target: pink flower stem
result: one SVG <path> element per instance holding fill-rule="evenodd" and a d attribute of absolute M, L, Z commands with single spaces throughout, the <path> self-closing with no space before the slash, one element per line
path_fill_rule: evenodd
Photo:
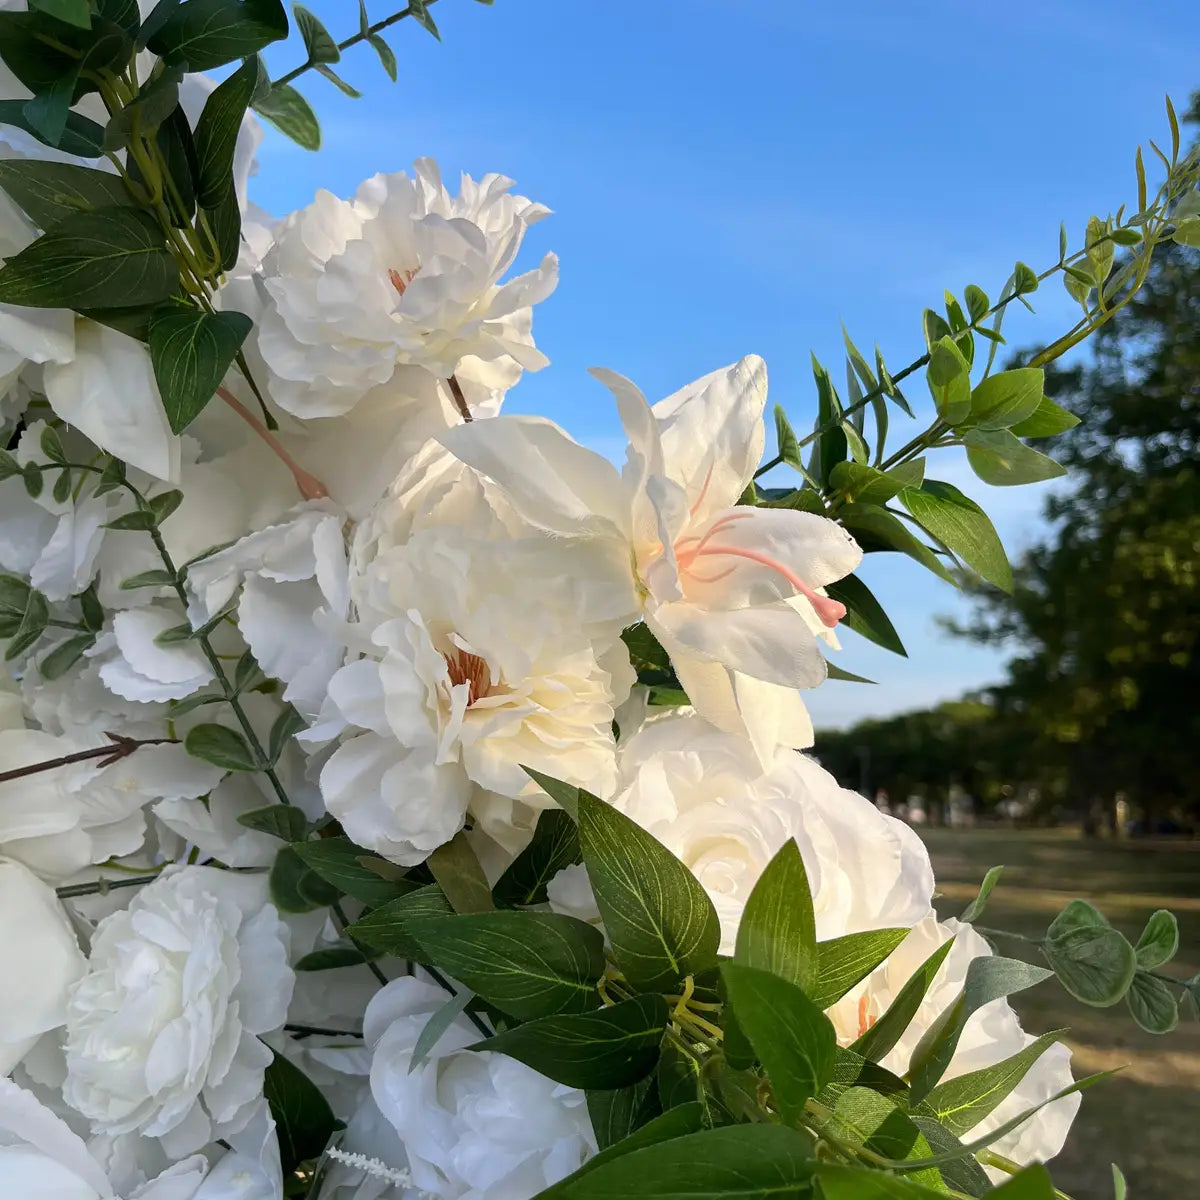
<path fill-rule="evenodd" d="M 267 429 L 265 425 L 226 389 L 220 386 L 218 394 L 258 435 L 287 468 L 291 474 L 302 497 L 307 500 L 327 498 L 330 492 L 321 481 L 299 466 L 274 435 Z"/>

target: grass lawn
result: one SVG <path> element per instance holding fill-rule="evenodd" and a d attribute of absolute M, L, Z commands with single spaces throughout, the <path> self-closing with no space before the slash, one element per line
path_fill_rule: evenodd
<path fill-rule="evenodd" d="M 1099 1011 L 1077 1003 L 1053 980 L 1013 999 L 1027 1031 L 1036 1032 L 1067 1026 L 1076 1076 L 1125 1065 L 1121 1075 L 1086 1092 L 1067 1148 L 1052 1165 L 1056 1184 L 1079 1200 L 1112 1197 L 1110 1162 L 1118 1163 L 1127 1176 L 1130 1200 L 1174 1200 L 1200 1192 L 1197 1128 L 1200 1124 L 1200 1024 L 1185 1018 L 1174 1032 L 1161 1038 L 1140 1031 L 1123 1005 Z M 1037 937 L 1067 901 L 1078 896 L 1090 900 L 1134 942 L 1148 914 L 1160 906 L 1174 911 L 1180 921 L 1181 953 L 1166 970 L 1186 977 L 1200 969 L 1200 843 L 1084 841 L 1073 831 L 1036 831 L 923 829 L 934 863 L 941 897 L 937 905 L 942 916 L 955 915 L 970 901 L 987 867 L 1003 863 L 1007 869 L 980 923 Z M 1036 958 L 1037 949 L 1008 941 L 1000 951 Z"/>

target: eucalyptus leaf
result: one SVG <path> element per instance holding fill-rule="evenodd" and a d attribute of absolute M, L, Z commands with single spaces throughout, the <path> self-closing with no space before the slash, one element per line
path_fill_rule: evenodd
<path fill-rule="evenodd" d="M 1132 982 L 1137 963 L 1134 948 L 1120 932 L 1114 929 L 1099 911 L 1083 900 L 1074 900 L 1052 921 L 1042 946 L 1043 953 L 1066 990 L 1082 1002 L 1097 1007 L 1112 1006 L 1121 1000 Z"/>
<path fill-rule="evenodd" d="M 321 135 L 319 123 L 310 105 L 301 93 L 289 84 L 276 84 L 266 95 L 254 101 L 253 108 L 281 132 L 306 150 L 315 151 L 321 147 Z"/>
<path fill-rule="evenodd" d="M 1044 371 L 1038 368 L 1016 368 L 987 376 L 974 388 L 970 398 L 969 423 L 974 427 L 986 430 L 999 430 L 1008 429 L 1032 417 L 1037 411 L 1043 398 Z"/>
<path fill-rule="evenodd" d="M 1144 970 L 1150 970 L 1164 965 L 1174 957 L 1179 948 L 1179 932 L 1177 919 L 1171 912 L 1161 909 L 1154 912 L 1147 921 L 1135 947 L 1135 954 L 1138 967 Z"/>
<path fill-rule="evenodd" d="M 985 875 L 977 895 L 958 918 L 960 922 L 968 924 L 973 922 L 983 915 L 990 895 L 1000 880 L 1004 867 L 1001 865 L 990 868 Z"/>
<path fill-rule="evenodd" d="M 995 486 L 1011 486 L 1032 483 L 1059 477 L 1066 473 L 1065 467 L 1025 445 L 1009 430 L 970 429 L 964 436 L 969 464 L 978 478 Z"/>
<path fill-rule="evenodd" d="M 378 907 L 416 890 L 417 885 L 405 880 L 388 880 L 363 865 L 363 859 L 376 857 L 346 837 L 324 837 L 302 842 L 297 841 L 293 848 L 308 867 L 341 892 L 369 906 Z"/>
<path fill-rule="evenodd" d="M 242 734 L 225 726 L 211 723 L 198 725 L 189 730 L 184 739 L 185 748 L 190 755 L 229 771 L 253 772 L 259 769 L 254 753 Z"/>
<path fill-rule="evenodd" d="M 906 488 L 899 493 L 899 500 L 926 531 L 984 579 L 1005 591 L 1012 591 L 1012 573 L 1003 545 L 990 520 L 981 507 L 951 484 L 927 479 L 919 488 Z"/>
<path fill-rule="evenodd" d="M 1162 980 L 1142 970 L 1136 970 L 1125 997 L 1127 1006 L 1138 1025 L 1147 1032 L 1160 1035 L 1171 1032 L 1178 1024 L 1179 1006 L 1168 985 Z"/>
<path fill-rule="evenodd" d="M 274 804 L 242 813 L 237 819 L 239 824 L 251 829 L 268 834 L 288 843 L 297 842 L 304 837 L 307 827 L 307 821 L 303 813 L 296 807 L 280 804 Z"/>

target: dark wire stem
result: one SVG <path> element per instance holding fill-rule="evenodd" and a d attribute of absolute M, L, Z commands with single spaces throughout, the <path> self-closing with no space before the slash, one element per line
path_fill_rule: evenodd
<path fill-rule="evenodd" d="M 160 738 L 132 739 L 106 732 L 110 744 L 34 763 L 0 773 L 0 782 L 5 782 L 89 760 L 100 759 L 100 766 L 105 767 L 128 756 L 141 746 L 161 744 L 177 744 L 178 739 L 168 737 Z"/>
<path fill-rule="evenodd" d="M 367 27 L 367 28 L 337 44 L 338 51 L 343 52 L 357 44 L 366 40 L 414 13 L 414 8 L 410 5 L 404 9 Z M 289 84 L 316 64 L 309 60 L 271 83 L 273 88 Z M 438 0 L 425 0 L 424 7 L 432 6 Z"/>
<path fill-rule="evenodd" d="M 284 1031 L 295 1034 L 301 1037 L 314 1036 L 348 1037 L 361 1040 L 364 1036 L 361 1031 L 356 1031 L 316 1027 L 303 1024 L 288 1023 L 283 1026 Z"/>
<path fill-rule="evenodd" d="M 460 384 L 455 375 L 451 374 L 447 381 L 456 408 L 464 422 L 468 423 L 474 420 Z"/>

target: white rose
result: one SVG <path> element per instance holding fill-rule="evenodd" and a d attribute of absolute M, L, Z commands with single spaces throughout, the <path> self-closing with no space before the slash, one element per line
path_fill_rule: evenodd
<path fill-rule="evenodd" d="M 9 1073 L 44 1033 L 62 1025 L 66 1019 L 68 991 L 86 968 L 74 934 L 54 892 L 21 864 L 0 859 L 0 911 L 3 915 L 5 934 L 5 967 L 0 976 L 0 1075 Z"/>
<path fill-rule="evenodd" d="M 526 1200 L 578 1168 L 597 1149 L 583 1092 L 558 1084 L 505 1055 L 465 1050 L 481 1036 L 465 1017 L 459 1017 L 442 1036 L 427 1059 L 410 1073 L 414 1045 L 430 1015 L 446 1002 L 446 994 L 432 985 L 408 976 L 394 981 L 378 992 L 366 1010 L 364 1028 L 367 1043 L 373 1050 L 371 1085 L 376 1105 L 404 1144 L 414 1187 L 443 1200 Z"/>
<path fill-rule="evenodd" d="M 245 1125 L 262 1090 L 262 1076 L 272 1054 L 256 1036 L 278 1028 L 283 1022 L 295 977 L 287 963 L 288 933 L 273 905 L 267 904 L 265 876 L 240 876 L 208 867 L 171 868 L 136 895 L 128 908 L 106 917 L 96 928 L 87 972 L 73 989 L 68 1006 L 64 1097 L 102 1133 L 135 1131 L 160 1138 L 172 1156 L 190 1152 Z"/>
<path fill-rule="evenodd" d="M 353 839 L 404 865 L 419 862 L 460 828 L 469 804 L 485 833 L 512 851 L 529 839 L 528 812 L 551 803 L 521 769 L 524 764 L 582 783 L 604 795 L 615 783 L 613 712 L 633 681 L 623 646 L 598 659 L 577 597 L 590 576 L 567 548 L 541 536 L 511 541 L 485 540 L 455 527 L 427 528 L 373 560 L 358 593 L 370 597 L 359 609 L 382 623 L 352 628 L 350 637 L 370 655 L 348 663 L 330 681 L 328 705 L 309 739 L 344 738 L 320 774 L 326 805 Z"/>
<path fill-rule="evenodd" d="M 527 227 L 549 211 L 509 192 L 511 181 L 492 174 L 477 182 L 464 175 L 460 196 L 451 198 L 432 159 L 418 160 L 413 178 L 401 173 L 367 179 L 351 202 L 320 191 L 311 205 L 285 220 L 263 262 L 263 286 L 271 298 L 257 330 L 257 347 L 270 372 L 272 398 L 285 410 L 306 418 L 346 413 L 373 390 L 391 383 L 398 366 L 418 366 L 445 380 L 468 358 L 535 369 L 546 363 L 529 336 L 529 308 L 554 290 L 557 262 L 549 254 L 537 269 L 501 285 L 498 280 L 511 266 Z"/>
<path fill-rule="evenodd" d="M 924 845 L 906 825 L 882 814 L 868 800 L 844 788 L 812 759 L 791 750 L 779 750 L 764 771 L 747 739 L 717 731 L 697 715 L 684 714 L 653 720 L 619 748 L 620 785 L 613 804 L 660 840 L 691 869 L 711 897 L 722 924 L 722 953 L 731 953 L 744 904 L 767 863 L 790 837 L 797 841 L 813 894 L 818 936 L 825 939 L 874 928 L 915 924 L 930 911 L 934 877 Z"/>
<path fill-rule="evenodd" d="M 914 1049 L 927 1029 L 956 1000 L 972 960 L 993 953 L 987 943 L 971 926 L 930 916 L 920 922 L 881 966 L 828 1011 L 842 1045 L 847 1045 L 867 1031 L 888 1008 L 911 977 L 936 949 L 952 938 L 954 942 L 910 1024 L 892 1050 L 879 1061 L 896 1075 L 906 1073 Z M 947 1080 L 996 1064 L 1017 1053 L 1036 1039 L 1022 1030 L 1015 1012 L 1003 998 L 980 1007 L 968 1020 L 943 1079 Z M 1058 1042 L 1045 1051 L 1016 1087 L 990 1114 L 962 1136 L 964 1141 L 973 1141 L 1071 1085 L 1070 1049 Z M 1020 1163 L 1049 1160 L 1061 1150 L 1082 1099 L 1078 1093 L 1048 1105 L 1034 1119 L 995 1142 L 991 1149 Z M 1003 1173 L 993 1172 L 998 1181 Z"/>
<path fill-rule="evenodd" d="M 6 1078 L 0 1077 L 0 1193 L 21 1200 L 119 1200 L 109 1175 L 82 1140 L 68 1125 L 35 1097 Z M 205 1177 L 208 1162 L 198 1155 L 176 1163 L 137 1189 L 126 1193 L 128 1200 L 190 1200 Z M 233 1193 L 205 1193 L 206 1200 L 237 1200 Z"/>

